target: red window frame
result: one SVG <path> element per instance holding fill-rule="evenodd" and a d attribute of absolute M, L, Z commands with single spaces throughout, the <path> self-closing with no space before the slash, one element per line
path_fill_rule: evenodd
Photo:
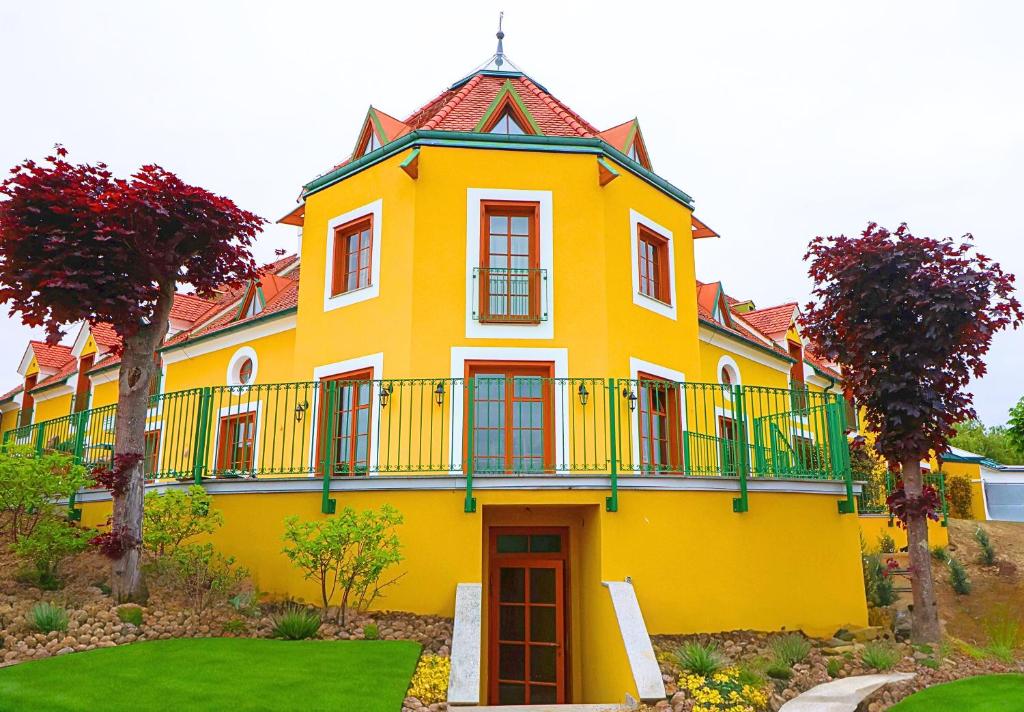
<path fill-rule="evenodd" d="M 541 319 L 540 311 L 539 234 L 539 203 L 520 201 L 481 201 L 480 241 L 479 256 L 480 263 L 479 304 L 480 321 L 487 323 L 538 323 Z M 526 217 L 528 221 L 527 249 L 526 254 L 513 250 L 513 237 L 524 237 L 512 232 L 512 218 Z M 505 240 L 505 249 L 501 250 L 492 244 L 491 217 L 508 218 L 506 232 L 492 234 L 496 237 L 503 236 Z M 515 301 L 524 282 L 527 288 L 526 314 L 515 314 L 513 306 L 521 303 Z M 513 261 L 525 257 L 528 271 L 524 280 L 512 274 L 512 268 Z M 500 293 L 492 293 L 494 286 L 503 287 Z M 503 304 L 501 309 L 493 308 L 496 303 Z M 502 270 L 494 274 L 491 270 Z M 498 260 L 504 263 L 497 265 Z"/>
<path fill-rule="evenodd" d="M 95 354 L 90 354 L 79 358 L 78 378 L 74 397 L 73 412 L 77 413 L 85 410 L 88 406 L 90 387 L 90 380 L 88 374 L 93 365 L 95 358 Z"/>
<path fill-rule="evenodd" d="M 243 385 L 247 385 L 251 382 L 254 365 L 251 357 L 245 357 L 239 367 L 238 374 L 238 382 Z"/>
<path fill-rule="evenodd" d="M 638 437 L 641 469 L 646 472 L 669 473 L 679 473 L 681 460 L 679 442 L 681 429 L 679 387 L 676 382 L 641 372 L 637 374 L 638 404 Z M 657 437 L 652 438 L 656 418 L 659 423 Z"/>
<path fill-rule="evenodd" d="M 335 375 L 321 379 L 320 410 L 318 441 L 325 447 L 331 448 L 325 453 L 321 448 L 321 461 L 329 455 L 330 476 L 367 474 L 369 470 L 369 459 L 372 442 L 372 412 L 375 394 L 372 368 L 366 368 Z M 335 386 L 336 402 L 332 413 L 327 412 L 330 383 L 349 384 Z M 363 410 L 366 414 L 366 433 L 358 433 L 359 415 Z M 359 438 L 365 438 L 365 455 L 359 456 Z M 364 384 L 367 389 L 365 403 L 361 402 L 359 396 Z M 329 419 L 333 419 L 330 434 L 331 442 L 326 442 Z M 348 418 L 348 432 L 343 432 L 341 425 L 344 418 Z M 351 389 L 346 403 L 342 389 Z"/>
<path fill-rule="evenodd" d="M 216 468 L 218 472 L 233 471 L 249 471 L 253 470 L 256 441 L 257 414 L 254 410 L 248 412 L 226 415 L 220 418 L 218 428 L 218 443 Z"/>
<path fill-rule="evenodd" d="M 151 430 L 147 430 L 144 435 L 144 475 L 147 480 L 152 479 L 152 475 L 156 472 L 159 462 L 161 432 L 158 428 Z"/>
<path fill-rule="evenodd" d="M 669 243 L 668 239 L 642 225 L 637 225 L 637 253 L 639 288 L 641 294 L 671 306 L 671 295 L 668 266 L 669 260 L 668 249 Z"/>
<path fill-rule="evenodd" d="M 802 344 L 790 340 L 786 340 L 790 357 L 794 359 L 794 362 L 790 369 L 790 375 L 791 389 L 793 393 L 793 406 L 795 410 L 803 410 L 807 408 L 807 397 L 804 377 L 803 348 Z"/>
<path fill-rule="evenodd" d="M 374 236 L 373 214 L 358 218 L 336 228 L 334 232 L 334 242 L 332 258 L 332 275 L 331 296 L 337 296 L 371 286 L 372 280 L 372 255 Z M 355 268 L 351 269 L 349 263 L 354 253 L 356 257 Z M 352 241 L 354 237 L 358 242 L 353 246 Z M 364 243 L 364 233 L 368 233 Z"/>
<path fill-rule="evenodd" d="M 474 418 L 479 422 L 483 408 L 488 408 L 488 403 L 500 402 L 504 405 L 500 410 L 502 416 L 500 424 L 493 426 L 488 422 L 483 425 L 471 424 L 466 410 L 464 429 L 464 458 L 473 457 L 473 472 L 509 473 L 513 472 L 546 473 L 554 470 L 554 404 L 552 381 L 555 364 L 547 362 L 496 361 L 472 361 L 465 364 L 465 374 L 467 387 L 473 377 Z M 542 433 L 542 450 L 539 467 L 527 469 L 515 468 L 516 459 L 538 460 L 536 454 L 524 455 L 516 452 L 515 443 L 516 432 L 538 430 Z M 541 402 L 543 419 L 539 427 L 518 427 L 514 426 L 516 403 Z M 490 394 L 481 392 L 481 381 L 476 377 L 482 374 L 504 375 L 505 383 L 501 400 L 486 398 Z M 503 430 L 501 454 L 479 454 L 480 434 L 490 430 Z M 536 377 L 543 378 L 540 397 L 516 396 L 515 377 Z M 470 427 L 474 427 L 474 452 L 472 456 L 468 451 L 468 432 Z M 482 467 L 478 464 L 480 460 L 500 461 L 499 467 Z"/>

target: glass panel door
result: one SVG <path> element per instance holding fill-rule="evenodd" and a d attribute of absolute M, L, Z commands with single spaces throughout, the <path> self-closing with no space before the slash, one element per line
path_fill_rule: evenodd
<path fill-rule="evenodd" d="M 553 435 L 552 385 L 549 366 L 531 367 L 474 367 L 469 372 L 473 380 L 473 466 L 476 473 L 542 473 L 554 469 L 551 456 Z"/>

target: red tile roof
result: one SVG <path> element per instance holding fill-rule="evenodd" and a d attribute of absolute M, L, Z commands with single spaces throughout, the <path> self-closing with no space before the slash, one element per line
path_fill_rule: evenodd
<path fill-rule="evenodd" d="M 750 311 L 741 315 L 746 321 L 762 332 L 775 339 L 784 336 L 792 325 L 794 313 L 798 305 L 795 301 L 784 304 Z"/>
<path fill-rule="evenodd" d="M 63 382 L 77 372 L 78 366 L 77 360 L 72 359 L 68 362 L 56 373 L 40 381 L 31 389 L 33 393 L 52 385 Z"/>
<path fill-rule="evenodd" d="M 184 321 L 193 322 L 207 312 L 216 302 L 212 300 L 204 299 L 193 294 L 175 293 L 174 300 L 170 312 L 170 318 Z"/>
<path fill-rule="evenodd" d="M 112 325 L 108 323 L 98 323 L 90 325 L 90 332 L 97 345 L 109 350 L 120 346 L 121 339 Z"/>
<path fill-rule="evenodd" d="M 74 360 L 71 348 L 60 344 L 48 344 L 42 341 L 32 340 L 30 344 L 36 359 L 41 369 L 52 370 L 59 370 L 70 360 Z"/>
<path fill-rule="evenodd" d="M 0 397 L 0 402 L 7 401 L 11 399 L 23 390 L 23 383 L 18 385 L 1 396 Z"/>

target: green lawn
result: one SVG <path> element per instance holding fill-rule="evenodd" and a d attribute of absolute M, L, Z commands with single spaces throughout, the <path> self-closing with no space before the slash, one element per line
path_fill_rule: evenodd
<path fill-rule="evenodd" d="M 358 710 L 362 712 L 398 712 L 419 656 L 420 646 L 410 641 L 286 641 L 254 639 L 211 638 L 152 641 L 49 658 L 0 669 L 0 710 L 65 711 L 102 710 L 106 711 L 213 710 L 235 712 L 254 710 Z"/>
<path fill-rule="evenodd" d="M 907 698 L 891 708 L 891 712 L 937 712 L 941 710 L 951 710 L 957 712 L 1019 712 L 1024 709 L 1024 675 L 1014 674 L 1004 674 L 973 677 L 928 688 Z"/>

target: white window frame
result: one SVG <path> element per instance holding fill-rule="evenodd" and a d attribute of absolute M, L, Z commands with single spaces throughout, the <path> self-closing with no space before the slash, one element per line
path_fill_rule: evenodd
<path fill-rule="evenodd" d="M 466 276 L 466 338 L 534 339 L 554 339 L 555 291 L 553 256 L 553 202 L 552 191 L 535 190 L 467 188 Z M 485 324 L 474 318 L 477 303 L 474 297 L 474 269 L 480 267 L 481 221 L 481 204 L 485 201 L 509 201 L 534 202 L 538 204 L 538 267 L 546 271 L 547 319 L 538 323 L 516 324 Z"/>
<path fill-rule="evenodd" d="M 245 346 L 238 349 L 232 356 L 227 367 L 226 376 L 226 381 L 227 385 L 237 387 L 245 387 L 250 386 L 256 383 L 258 371 L 258 358 L 256 352 L 252 347 Z M 250 382 L 243 384 L 240 380 L 240 370 L 241 366 L 246 359 L 251 360 L 253 365 L 252 374 Z"/>
<path fill-rule="evenodd" d="M 378 199 L 370 203 L 329 219 L 327 227 L 326 250 L 324 276 L 324 312 L 333 310 L 378 297 L 380 292 L 381 245 L 383 232 L 382 213 L 382 199 Z M 334 280 L 335 229 L 339 227 L 366 216 L 372 216 L 371 255 L 371 276 L 369 285 L 332 296 L 332 287 Z"/>
<path fill-rule="evenodd" d="M 211 453 L 211 459 L 207 464 L 211 473 L 217 471 L 217 457 L 219 452 L 220 436 L 221 431 L 220 424 L 223 418 L 231 416 L 237 416 L 252 412 L 256 412 L 256 427 L 254 437 L 252 472 L 255 473 L 259 468 L 259 460 L 262 429 L 262 402 L 257 401 L 226 406 L 219 409 L 214 430 L 214 447 Z"/>
<path fill-rule="evenodd" d="M 635 385 L 638 380 L 638 373 L 643 372 L 667 380 L 677 382 L 681 384 L 686 382 L 685 374 L 680 371 L 634 357 L 629 358 L 630 378 Z M 639 394 L 637 394 L 637 406 L 630 414 L 630 422 L 632 446 L 632 462 L 637 472 L 641 471 L 639 428 L 640 409 Z M 685 397 L 686 390 L 682 387 L 680 392 L 679 413 L 680 421 L 678 434 L 680 443 L 687 428 L 687 413 Z"/>
<path fill-rule="evenodd" d="M 569 371 L 568 366 L 568 349 L 562 348 L 508 347 L 451 347 L 450 377 L 461 382 L 465 377 L 466 362 L 481 361 L 504 361 L 554 363 L 554 379 L 567 379 Z M 449 474 L 462 475 L 463 467 L 464 394 L 465 388 L 452 387 L 451 391 L 452 405 L 451 460 L 453 468 Z M 557 450 L 564 437 L 566 417 L 562 400 L 554 396 L 554 434 L 553 447 Z M 555 474 L 567 474 L 566 470 L 558 469 Z"/>
<path fill-rule="evenodd" d="M 326 378 L 354 371 L 371 369 L 373 381 L 384 379 L 384 352 L 370 354 L 315 367 L 313 371 L 313 380 L 318 382 Z M 374 445 L 374 439 L 379 438 L 377 394 L 371 392 L 371 404 L 369 416 L 370 440 L 368 444 L 368 465 L 369 471 L 366 476 L 377 476 L 378 450 Z M 307 411 L 306 417 L 310 418 L 309 452 L 310 456 L 310 477 L 322 476 L 317 474 L 317 432 L 319 397 L 315 397 Z"/>
<path fill-rule="evenodd" d="M 673 232 L 655 222 L 635 210 L 630 209 L 630 251 L 633 297 L 633 303 L 643 308 L 661 315 L 673 320 L 677 319 L 677 296 L 674 257 L 674 241 Z M 666 247 L 668 259 L 669 295 L 670 303 L 666 303 L 643 294 L 640 289 L 639 268 L 639 244 L 638 229 L 641 225 L 666 240 Z"/>

